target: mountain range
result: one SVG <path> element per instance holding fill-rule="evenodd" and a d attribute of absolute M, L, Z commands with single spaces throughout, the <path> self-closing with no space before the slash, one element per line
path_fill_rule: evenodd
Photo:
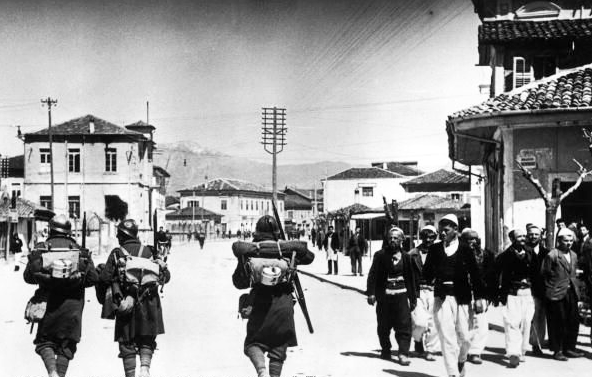
<path fill-rule="evenodd" d="M 206 174 L 208 179 L 223 178 L 231 178 L 245 180 L 268 188 L 272 187 L 272 169 L 271 165 L 243 158 L 235 157 L 213 150 L 208 149 L 195 142 L 188 141 L 166 144 L 158 144 L 158 149 L 154 156 L 154 164 L 163 168 L 171 175 L 167 189 L 167 195 L 177 196 L 177 190 L 203 184 Z M 320 180 L 354 166 L 348 163 L 328 161 L 315 163 L 284 165 L 278 165 L 278 190 L 282 190 L 286 186 L 296 187 L 306 189 L 321 188 Z"/>

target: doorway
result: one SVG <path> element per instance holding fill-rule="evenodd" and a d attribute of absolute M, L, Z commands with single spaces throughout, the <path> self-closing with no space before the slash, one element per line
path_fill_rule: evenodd
<path fill-rule="evenodd" d="M 583 223 L 588 226 L 589 230 L 592 225 L 592 182 L 583 182 L 577 190 L 576 190 L 566 198 L 565 198 L 561 204 L 561 215 L 567 224 L 572 222 Z M 574 182 L 561 182 L 561 190 L 564 192 L 573 186 Z"/>

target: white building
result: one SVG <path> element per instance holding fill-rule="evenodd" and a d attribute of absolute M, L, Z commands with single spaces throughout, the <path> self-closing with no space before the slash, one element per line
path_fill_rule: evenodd
<path fill-rule="evenodd" d="M 383 206 L 383 195 L 389 204 L 393 200 L 401 201 L 407 199 L 408 195 L 400 184 L 412 178 L 378 167 L 370 167 L 368 168 L 352 168 L 332 176 L 323 181 L 324 187 L 324 194 L 323 192 L 324 203 L 323 207 L 325 212 L 330 212 L 355 204 L 360 204 L 372 208 Z"/>
<path fill-rule="evenodd" d="M 238 230 L 245 231 L 254 231 L 257 220 L 264 215 L 273 215 L 272 202 L 272 191 L 252 183 L 237 179 L 220 178 L 211 180 L 204 184 L 191 188 L 179 190 L 180 196 L 180 208 L 193 207 L 201 207 L 216 214 L 223 215 L 218 229 L 222 232 L 231 231 L 234 235 Z M 284 194 L 278 191 L 278 212 L 282 223 L 284 218 Z M 208 230 L 209 234 L 213 230 Z"/>
<path fill-rule="evenodd" d="M 151 228 L 151 215 L 154 211 L 152 197 L 153 189 L 156 185 L 153 179 L 153 169 L 152 154 L 155 147 L 152 138 L 154 127 L 141 122 L 125 127 L 121 127 L 91 115 L 87 115 L 52 127 L 52 141 L 54 196 L 55 203 L 52 202 L 51 187 L 49 134 L 47 129 L 24 135 L 25 176 L 24 181 L 24 198 L 53 210 L 57 213 L 69 214 L 70 218 L 81 218 L 83 213 L 87 212 L 87 217 L 96 215 L 102 218 L 113 218 L 113 212 L 121 212 L 121 207 L 127 206 L 127 218 L 135 219 L 141 229 Z"/>

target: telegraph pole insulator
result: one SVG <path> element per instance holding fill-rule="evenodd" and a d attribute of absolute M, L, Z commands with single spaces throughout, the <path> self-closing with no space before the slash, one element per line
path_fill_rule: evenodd
<path fill-rule="evenodd" d="M 272 171 L 273 199 L 277 204 L 277 154 L 282 152 L 283 148 L 286 144 L 286 135 L 287 131 L 286 124 L 286 109 L 274 107 L 272 108 L 262 108 L 262 143 L 266 152 L 272 154 L 273 158 Z"/>

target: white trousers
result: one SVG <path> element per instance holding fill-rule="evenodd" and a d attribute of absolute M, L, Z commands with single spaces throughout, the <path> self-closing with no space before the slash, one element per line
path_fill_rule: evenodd
<path fill-rule="evenodd" d="M 469 305 L 459 305 L 454 296 L 446 296 L 445 301 L 437 297 L 434 300 L 434 316 L 435 326 L 438 332 L 443 357 L 448 376 L 455 376 L 459 375 L 458 367 L 457 363 L 466 361 L 468 352 L 470 346 L 469 337 L 469 326 L 470 312 Z"/>
<path fill-rule="evenodd" d="M 518 356 L 522 355 L 528 350 L 530 334 L 531 323 L 534 313 L 534 301 L 530 289 L 519 289 L 516 296 L 512 295 L 508 295 L 506 304 L 502 309 L 505 335 L 506 353 L 509 357 L 513 355 Z"/>
<path fill-rule="evenodd" d="M 472 355 L 481 355 L 486 345 L 488 337 L 489 331 L 489 323 L 487 315 L 487 309 L 482 313 L 478 314 L 472 313 L 471 319 L 472 327 L 470 331 L 470 347 L 468 353 Z"/>
<path fill-rule="evenodd" d="M 422 307 L 429 316 L 428 325 L 427 329 L 416 327 L 414 324 L 412 334 L 415 342 L 423 342 L 424 352 L 435 353 L 440 350 L 440 343 L 438 337 L 438 333 L 436 330 L 433 316 L 434 308 L 434 297 L 433 290 L 425 289 L 420 290 L 420 295 L 417 301 L 417 305 Z"/>

